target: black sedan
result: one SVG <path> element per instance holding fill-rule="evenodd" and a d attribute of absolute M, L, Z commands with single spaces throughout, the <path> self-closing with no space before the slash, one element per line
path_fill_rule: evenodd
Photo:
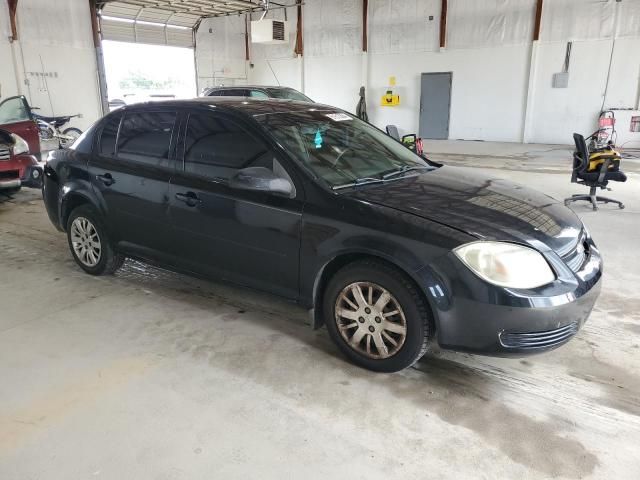
<path fill-rule="evenodd" d="M 586 321 L 599 293 L 602 264 L 600 254 L 587 230 L 573 212 L 552 198 L 496 178 L 484 178 L 465 169 L 439 165 L 418 156 L 376 128 L 334 107 L 283 100 L 209 97 L 201 99 L 126 106 L 98 121 L 71 149 L 51 152 L 46 167 L 43 194 L 50 219 L 59 230 L 66 232 L 72 256 L 83 270 L 94 275 L 115 272 L 126 256 L 159 263 L 171 269 L 212 277 L 283 296 L 311 309 L 314 327 L 325 325 L 339 348 L 356 364 L 377 371 L 396 371 L 414 364 L 435 340 L 444 348 L 494 355 L 522 355 L 552 349 L 569 340 Z"/>

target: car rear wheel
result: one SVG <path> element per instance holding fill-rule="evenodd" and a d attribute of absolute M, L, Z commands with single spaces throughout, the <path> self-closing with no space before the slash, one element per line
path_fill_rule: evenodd
<path fill-rule="evenodd" d="M 73 210 L 68 218 L 66 230 L 70 249 L 76 263 L 86 272 L 93 275 L 111 274 L 119 268 L 125 260 L 124 256 L 115 252 L 106 233 L 101 217 L 95 208 L 90 205 L 81 205 Z"/>
<path fill-rule="evenodd" d="M 333 340 L 344 354 L 357 365 L 374 371 L 393 372 L 401 370 L 414 364 L 427 350 L 431 333 L 428 307 L 412 281 L 403 273 L 391 266 L 374 260 L 367 260 L 350 264 L 339 271 L 330 281 L 324 294 L 323 311 L 327 328 Z"/>

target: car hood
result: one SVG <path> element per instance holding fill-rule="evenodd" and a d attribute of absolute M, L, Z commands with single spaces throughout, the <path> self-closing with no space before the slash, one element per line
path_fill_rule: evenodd
<path fill-rule="evenodd" d="M 503 179 L 479 175 L 474 169 L 446 166 L 421 175 L 369 186 L 358 187 L 346 194 L 364 201 L 417 215 L 421 217 L 456 229 L 481 239 L 526 243 L 539 247 L 541 242 L 562 255 L 575 246 L 583 226 L 579 218 L 561 203 L 549 196 Z"/>

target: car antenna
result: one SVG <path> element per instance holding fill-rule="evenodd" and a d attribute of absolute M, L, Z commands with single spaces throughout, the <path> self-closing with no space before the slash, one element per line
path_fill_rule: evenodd
<path fill-rule="evenodd" d="M 268 59 L 266 59 L 267 64 L 269 67 L 276 81 L 278 86 L 281 86 L 276 74 L 275 73 Z"/>

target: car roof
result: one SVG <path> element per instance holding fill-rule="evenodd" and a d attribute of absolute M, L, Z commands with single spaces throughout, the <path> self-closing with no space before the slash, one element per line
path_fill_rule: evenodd
<path fill-rule="evenodd" d="M 284 86 L 257 85 L 237 85 L 233 86 L 221 86 L 211 87 L 206 90 L 212 91 L 216 90 L 239 89 L 281 89 L 294 90 L 293 88 Z"/>
<path fill-rule="evenodd" d="M 327 105 L 286 99 L 278 99 L 272 98 L 260 99 L 248 97 L 207 97 L 209 96 L 183 100 L 176 100 L 145 102 L 128 105 L 117 110 L 118 111 L 133 111 L 151 109 L 156 109 L 164 107 L 200 108 L 210 106 L 217 110 L 238 111 L 251 116 L 255 116 L 276 113 L 290 113 L 307 111 L 311 109 L 316 110 L 322 110 L 339 111 L 339 108 Z"/>

